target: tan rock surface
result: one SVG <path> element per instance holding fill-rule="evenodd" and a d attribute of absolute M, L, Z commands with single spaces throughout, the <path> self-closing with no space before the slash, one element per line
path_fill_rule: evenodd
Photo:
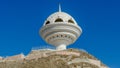
<path fill-rule="evenodd" d="M 19 61 L 21 60 L 11 61 L 6 61 L 0 62 L 0 68 L 108 68 L 107 66 L 102 63 L 100 62 L 102 61 L 100 61 L 93 56 L 89 54 L 86 52 L 80 50 L 74 49 L 66 49 L 68 50 L 60 51 L 50 51 L 46 52 L 45 50 L 45 56 L 43 54 L 44 52 L 44 51 L 40 51 L 38 52 L 37 50 L 37 53 L 35 52 L 30 53 L 27 57 L 33 56 L 32 54 L 43 53 L 42 54 L 43 55 L 42 57 L 41 54 L 38 54 L 41 55 L 39 56 L 41 57 L 36 57 L 35 59 L 35 57 L 32 59 L 27 59 L 29 58 Z M 68 53 L 68 54 L 65 53 L 69 52 Z M 77 54 L 79 53 L 80 55 Z"/>

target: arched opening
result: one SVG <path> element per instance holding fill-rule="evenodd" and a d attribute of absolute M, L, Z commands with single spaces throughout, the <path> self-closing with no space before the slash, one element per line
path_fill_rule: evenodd
<path fill-rule="evenodd" d="M 69 19 L 71 20 L 68 20 L 68 24 L 69 23 L 75 24 L 73 20 Z"/>
<path fill-rule="evenodd" d="M 48 21 L 47 20 L 46 25 L 51 23 L 49 22 L 51 21 Z"/>
<path fill-rule="evenodd" d="M 62 22 L 64 21 L 60 18 L 59 18 L 54 21 L 56 22 Z"/>

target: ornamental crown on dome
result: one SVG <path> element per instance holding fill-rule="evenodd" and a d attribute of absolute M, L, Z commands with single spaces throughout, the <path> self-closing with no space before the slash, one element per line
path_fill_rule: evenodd
<path fill-rule="evenodd" d="M 56 23 L 65 23 L 63 24 L 67 23 L 65 24 L 69 23 L 72 24 L 70 23 L 77 25 L 77 24 L 73 17 L 67 13 L 61 11 L 61 7 L 59 5 L 59 11 L 54 13 L 50 15 L 44 23 L 44 25 L 46 25 Z"/>

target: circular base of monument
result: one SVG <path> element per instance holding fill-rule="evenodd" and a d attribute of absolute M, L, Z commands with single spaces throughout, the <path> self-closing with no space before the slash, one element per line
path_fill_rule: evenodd
<path fill-rule="evenodd" d="M 57 46 L 61 44 L 69 45 L 70 44 L 75 43 L 73 42 L 77 40 L 76 39 L 80 36 L 82 31 L 80 27 L 76 25 L 70 24 L 56 23 L 58 24 L 53 23 L 55 24 L 50 24 L 43 26 L 40 32 L 41 37 L 48 43 L 52 45 Z"/>

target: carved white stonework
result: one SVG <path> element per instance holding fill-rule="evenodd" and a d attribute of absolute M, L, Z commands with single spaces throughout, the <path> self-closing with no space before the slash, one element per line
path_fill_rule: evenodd
<path fill-rule="evenodd" d="M 74 19 L 73 17 L 66 13 L 61 11 L 59 7 L 59 12 L 56 12 L 50 15 L 45 22 L 43 26 L 40 30 L 40 34 L 43 39 L 49 44 L 56 46 L 56 49 L 59 50 L 64 50 L 67 48 L 65 47 L 75 42 L 80 35 L 81 35 L 82 31 L 81 27 L 77 25 L 77 23 Z"/>

